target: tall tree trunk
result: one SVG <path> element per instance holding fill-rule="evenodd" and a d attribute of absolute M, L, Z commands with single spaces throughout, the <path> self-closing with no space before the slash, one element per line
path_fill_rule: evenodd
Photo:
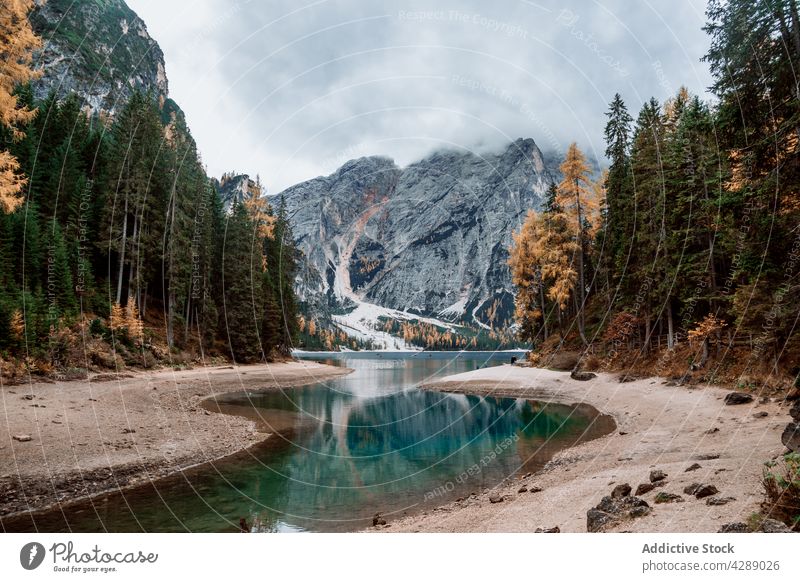
<path fill-rule="evenodd" d="M 185 316 L 184 335 L 184 342 L 188 342 L 189 335 L 191 316 L 191 293 L 189 293 L 186 300 Z"/>
<path fill-rule="evenodd" d="M 540 280 L 539 286 L 540 298 L 542 314 L 543 330 L 544 334 L 544 340 L 547 341 L 549 334 L 548 335 L 547 317 L 545 300 L 544 289 L 544 282 Z M 541 280 L 541 274 L 540 277 Z"/>
<path fill-rule="evenodd" d="M 133 231 L 131 238 L 132 249 L 137 250 L 134 254 L 132 250 L 131 265 L 129 270 L 128 293 L 128 302 L 133 298 L 138 308 L 140 308 L 138 283 L 140 256 L 141 251 L 138 242 L 139 230 L 138 211 L 134 215 Z"/>
<path fill-rule="evenodd" d="M 667 326 L 668 330 L 667 337 L 667 345 L 669 350 L 672 350 L 674 347 L 674 329 L 671 299 L 667 303 Z"/>
<path fill-rule="evenodd" d="M 649 350 L 652 333 L 651 322 L 649 314 L 645 318 L 645 336 L 643 344 L 643 353 L 649 353 Z"/>
<path fill-rule="evenodd" d="M 165 236 L 169 235 L 169 239 L 167 269 L 167 279 L 164 283 L 168 286 L 167 293 L 167 328 L 166 332 L 168 345 L 171 349 L 174 344 L 174 316 L 176 304 L 174 289 L 175 285 L 174 276 L 174 242 L 173 231 L 175 216 L 175 209 L 177 193 L 173 187 L 170 205 L 169 227 L 165 230 Z"/>
<path fill-rule="evenodd" d="M 710 232 L 707 234 L 709 254 L 709 265 L 710 283 L 712 294 L 712 298 L 716 296 L 717 284 L 717 280 L 714 249 L 714 239 Z M 716 312 L 716 300 L 711 298 L 710 303 L 712 312 Z"/>
<path fill-rule="evenodd" d="M 579 300 L 577 318 L 578 316 L 578 328 L 580 337 L 584 344 L 588 343 L 585 336 L 584 327 L 585 282 L 584 269 L 584 256 L 582 212 L 580 200 L 580 189 L 577 180 L 575 186 L 575 192 L 577 215 L 578 222 L 577 229 L 578 254 L 579 270 Z"/>
<path fill-rule="evenodd" d="M 789 9 L 792 23 L 791 32 L 792 39 L 797 53 L 796 57 L 800 57 L 800 13 L 799 15 L 796 0 L 789 0 Z"/>
<path fill-rule="evenodd" d="M 128 198 L 126 193 L 125 200 L 123 222 L 121 248 L 119 262 L 117 288 L 116 299 L 116 303 L 121 304 L 122 298 L 122 293 L 123 273 L 124 269 L 127 240 L 127 230 L 128 208 Z"/>
<path fill-rule="evenodd" d="M 797 58 L 800 57 L 800 18 L 795 0 L 789 0 L 789 10 L 791 22 L 791 28 L 787 22 L 782 7 L 778 6 L 774 9 L 774 13 L 779 25 L 784 44 L 787 50 L 790 54 L 789 59 L 793 69 L 800 65 Z M 794 91 L 796 99 L 800 99 L 800 83 L 795 73 Z M 794 63 L 789 48 L 792 44 L 796 53 Z M 800 138 L 800 126 L 796 125 L 795 130 L 798 138 Z"/>

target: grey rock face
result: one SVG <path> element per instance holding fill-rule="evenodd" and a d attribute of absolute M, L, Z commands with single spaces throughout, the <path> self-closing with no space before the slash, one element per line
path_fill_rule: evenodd
<path fill-rule="evenodd" d="M 793 423 L 788 423 L 783 431 L 781 439 L 782 443 L 789 449 L 794 452 L 800 451 L 800 422 L 795 422 Z"/>
<path fill-rule="evenodd" d="M 214 184 L 220 196 L 225 212 L 229 211 L 234 202 L 242 202 L 252 197 L 257 188 L 257 183 L 247 175 L 243 174 L 227 173 L 222 176 L 219 180 L 214 179 Z"/>
<path fill-rule="evenodd" d="M 314 300 L 305 294 L 323 294 L 330 306 L 346 306 L 354 301 L 363 301 L 394 309 L 455 321 L 476 319 L 484 325 L 509 319 L 513 309 L 513 293 L 507 261 L 512 232 L 519 229 L 529 208 L 538 208 L 552 177 L 536 144 L 531 139 L 518 139 L 502 153 L 480 157 L 471 153 L 444 150 L 402 169 L 386 158 L 371 157 L 350 161 L 332 175 L 304 182 L 284 191 L 295 236 L 308 261 L 299 279 L 320 281 L 320 289 L 298 289 L 303 300 Z"/>
<path fill-rule="evenodd" d="M 150 93 L 156 98 L 165 99 L 169 93 L 163 54 L 159 46 L 150 36 L 143 21 L 121 0 L 107 0 L 103 2 L 75 2 L 71 0 L 49 0 L 45 2 L 37 1 L 30 18 L 33 29 L 42 39 L 42 47 L 34 59 L 35 65 L 43 70 L 43 75 L 33 83 L 35 97 L 42 100 L 52 92 L 60 99 L 74 92 L 92 112 L 104 112 L 112 115 L 127 101 L 134 90 Z"/>

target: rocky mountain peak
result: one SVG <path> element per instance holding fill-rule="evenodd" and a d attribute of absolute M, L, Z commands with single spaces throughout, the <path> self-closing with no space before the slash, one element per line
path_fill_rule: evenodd
<path fill-rule="evenodd" d="M 44 73 L 33 85 L 35 97 L 41 100 L 53 92 L 59 99 L 73 92 L 78 95 L 88 110 L 93 113 L 101 112 L 112 115 L 127 101 L 135 90 L 151 94 L 163 103 L 168 97 L 168 82 L 165 71 L 164 56 L 158 44 L 151 38 L 143 21 L 121 0 L 76 1 L 72 0 L 37 0 L 30 16 L 32 27 L 42 40 L 42 48 L 33 61 Z"/>
<path fill-rule="evenodd" d="M 298 293 L 309 303 L 340 310 L 366 303 L 413 314 L 470 322 L 480 326 L 502 325 L 509 319 L 514 305 L 507 260 L 512 231 L 517 230 L 529 208 L 538 208 L 553 177 L 533 139 L 518 139 L 498 153 L 482 154 L 452 149 L 438 151 L 402 169 L 386 157 L 367 157 L 347 162 L 332 175 L 304 182 L 284 191 L 297 242 L 306 257 L 298 281 Z"/>
<path fill-rule="evenodd" d="M 225 212 L 229 211 L 235 202 L 241 202 L 256 196 L 262 196 L 262 188 L 256 180 L 251 179 L 249 175 L 245 174 L 239 174 L 235 172 L 224 173 L 220 179 L 215 179 L 214 184 L 220 196 Z"/>

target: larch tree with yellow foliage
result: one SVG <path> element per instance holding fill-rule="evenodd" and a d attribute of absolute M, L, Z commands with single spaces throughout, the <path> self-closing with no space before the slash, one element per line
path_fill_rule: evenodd
<path fill-rule="evenodd" d="M 0 124 L 9 129 L 14 140 L 22 139 L 25 135 L 18 127 L 31 121 L 35 115 L 36 111 L 20 105 L 14 92 L 16 85 L 26 83 L 36 77 L 37 73 L 31 68 L 32 52 L 40 46 L 40 40 L 33 32 L 27 17 L 33 6 L 33 0 L 3 0 L 3 7 L 0 11 L 0 77 Z M 0 210 L 7 213 L 13 212 L 22 202 L 21 191 L 27 180 L 19 174 L 19 162 L 9 151 L 0 149 Z"/>
<path fill-rule="evenodd" d="M 564 161 L 560 167 L 563 178 L 557 189 L 556 202 L 561 212 L 565 216 L 567 228 L 575 242 L 578 274 L 577 317 L 578 330 L 582 340 L 586 343 L 584 315 L 587 291 L 585 274 L 587 249 L 591 241 L 591 233 L 595 230 L 599 220 L 599 208 L 598 191 L 591 178 L 591 171 L 584 155 L 574 141 L 568 148 Z"/>
<path fill-rule="evenodd" d="M 554 186 L 549 191 L 545 207 L 540 214 L 530 210 L 519 233 L 514 233 L 509 262 L 513 282 L 518 291 L 515 302 L 515 317 L 520 327 L 520 333 L 523 338 L 535 340 L 539 333 L 540 321 L 544 340 L 549 334 L 546 312 L 548 299 L 554 303 L 560 328 L 564 320 L 563 316 L 575 289 L 578 274 L 574 267 L 577 245 L 568 227 L 567 216 L 557 203 L 557 192 Z"/>

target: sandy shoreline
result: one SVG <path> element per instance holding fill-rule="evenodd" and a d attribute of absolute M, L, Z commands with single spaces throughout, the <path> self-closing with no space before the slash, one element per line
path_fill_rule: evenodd
<path fill-rule="evenodd" d="M 234 454 L 266 439 L 270 435 L 256 430 L 255 423 L 244 418 L 209 412 L 199 405 L 201 401 L 221 394 L 249 389 L 268 390 L 309 384 L 349 373 L 349 369 L 303 361 L 246 366 L 219 366 L 180 371 L 168 370 L 134 374 L 130 377 L 99 381 L 40 383 L 3 387 L 0 391 L 3 413 L 0 423 L 0 515 L 5 517 L 29 510 L 35 510 L 160 478 L 192 466 Z M 23 442 L 16 438 L 25 435 L 31 440 Z"/>
<path fill-rule="evenodd" d="M 391 522 L 386 532 L 527 532 L 558 526 L 562 532 L 587 532 L 586 513 L 618 484 L 628 483 L 634 488 L 649 481 L 650 470 L 660 469 L 669 474 L 664 485 L 641 496 L 653 507 L 650 514 L 612 526 L 608 531 L 665 532 L 716 532 L 725 523 L 744 521 L 759 508 L 762 498 L 761 477 L 764 462 L 785 451 L 779 438 L 788 418 L 788 407 L 772 402 L 725 406 L 723 399 L 730 389 L 707 387 L 669 386 L 664 379 L 652 378 L 619 384 L 616 377 L 605 373 L 586 383 L 570 379 L 569 373 L 504 365 L 446 377 L 427 386 L 434 390 L 526 398 L 567 403 L 584 402 L 615 418 L 618 428 L 609 435 L 560 452 L 542 472 L 430 511 Z M 685 486 L 697 482 L 714 484 L 722 496 L 736 498 L 725 505 L 713 506 L 684 493 Z M 679 494 L 684 502 L 654 504 L 654 496 L 660 492 Z M 503 502 L 490 503 L 489 497 L 503 495 Z M 701 466 L 696 471 L 684 472 L 694 462 Z"/>

